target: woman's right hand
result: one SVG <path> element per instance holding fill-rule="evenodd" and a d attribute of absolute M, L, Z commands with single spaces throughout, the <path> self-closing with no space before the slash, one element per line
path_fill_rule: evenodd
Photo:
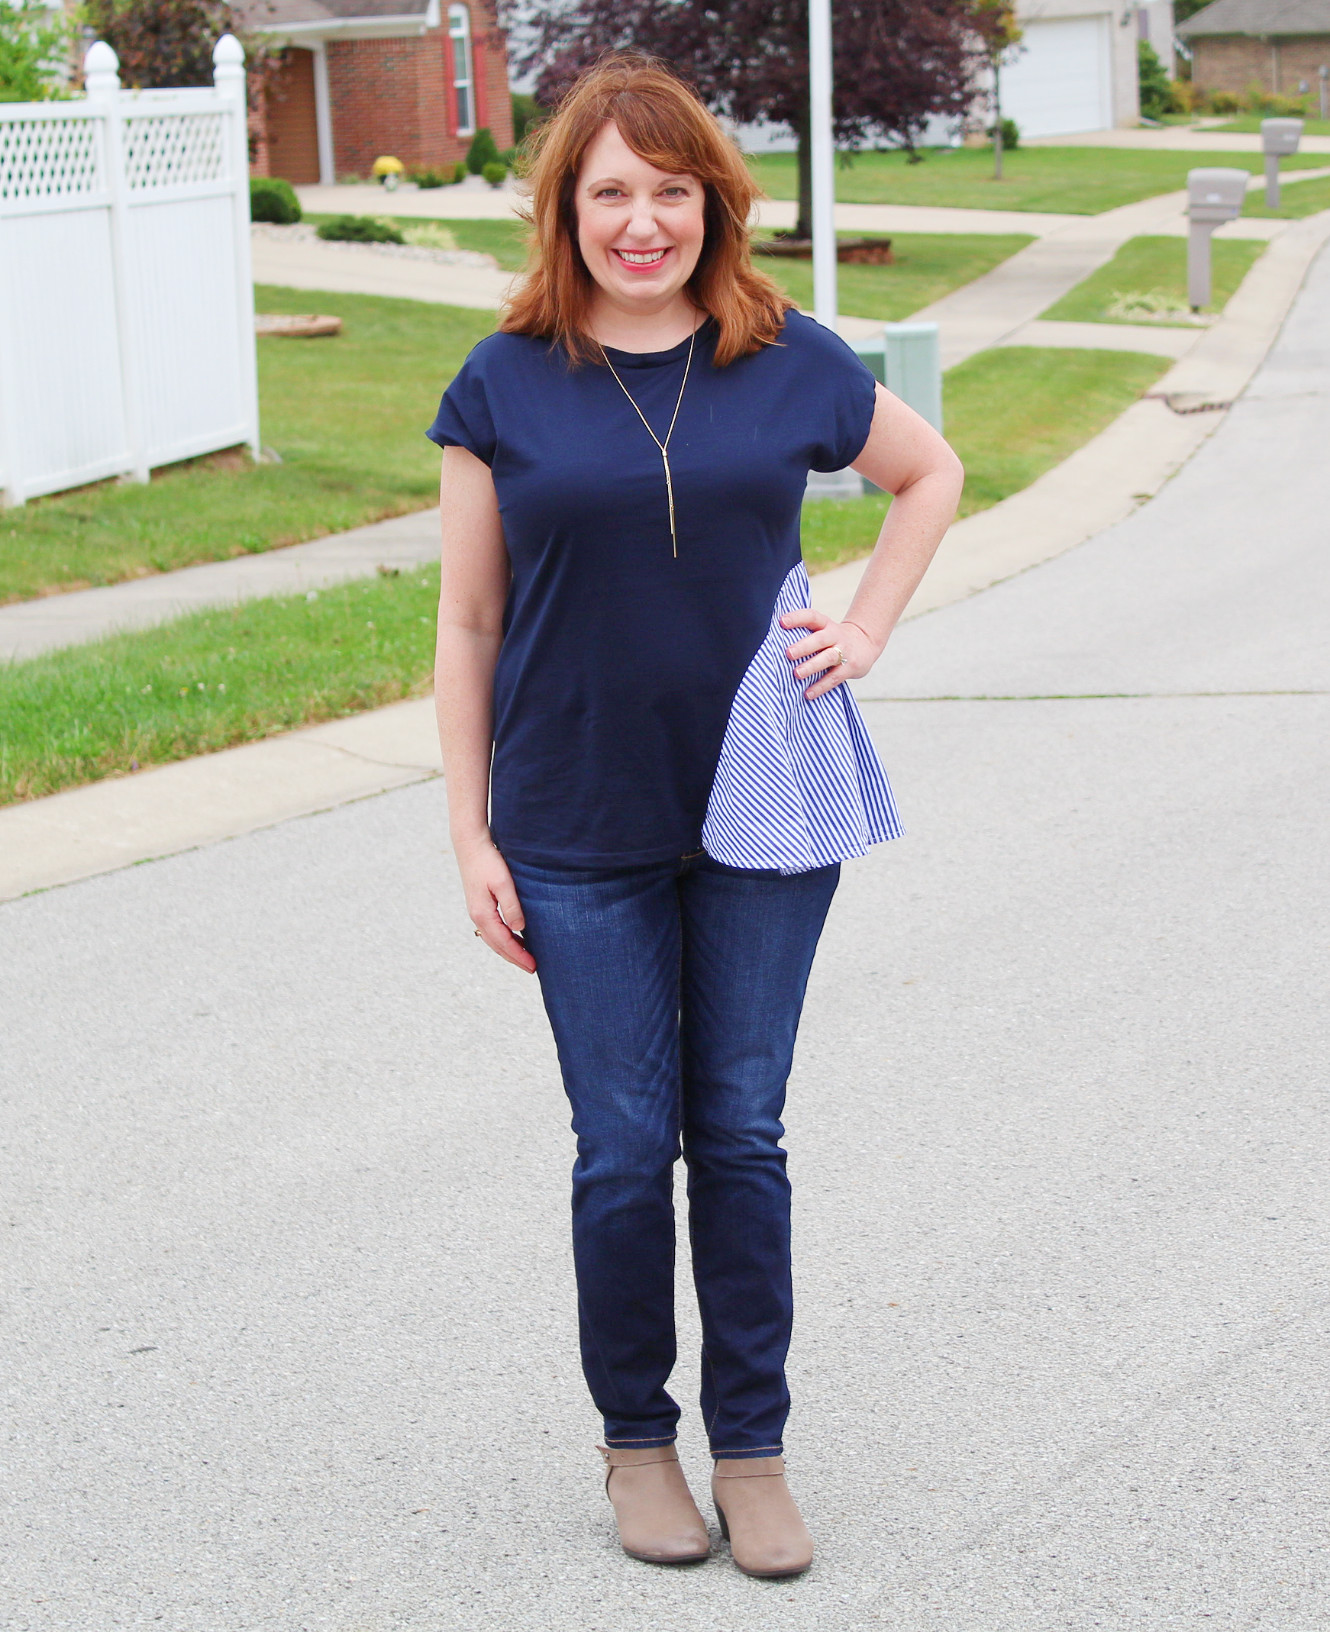
<path fill-rule="evenodd" d="M 525 922 L 511 874 L 500 852 L 487 834 L 477 839 L 454 843 L 454 849 L 464 889 L 468 911 L 477 933 L 491 949 L 511 963 L 531 974 L 536 968 L 535 959 L 519 938 Z"/>

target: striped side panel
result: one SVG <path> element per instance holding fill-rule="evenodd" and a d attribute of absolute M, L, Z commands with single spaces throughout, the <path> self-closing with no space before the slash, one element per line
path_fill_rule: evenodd
<path fill-rule="evenodd" d="M 724 864 L 797 873 L 864 854 L 871 845 L 901 836 L 902 830 L 892 793 L 852 693 L 845 683 L 809 702 L 784 650 L 803 633 L 779 627 L 780 615 L 810 605 L 811 589 L 802 560 L 785 578 L 774 607 L 769 631 L 741 680 L 733 702 L 709 800 L 702 836 L 707 853 Z"/>

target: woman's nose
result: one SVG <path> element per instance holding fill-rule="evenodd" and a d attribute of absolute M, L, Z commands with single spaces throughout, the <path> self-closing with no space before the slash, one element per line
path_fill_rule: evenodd
<path fill-rule="evenodd" d="M 628 229 L 630 235 L 645 241 L 651 239 L 656 234 L 656 225 L 653 200 L 638 200 L 634 202 Z"/>

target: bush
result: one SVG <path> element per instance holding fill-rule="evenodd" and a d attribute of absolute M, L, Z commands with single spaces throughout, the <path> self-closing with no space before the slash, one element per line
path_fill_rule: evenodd
<path fill-rule="evenodd" d="M 294 224 L 302 219 L 302 207 L 289 181 L 275 177 L 252 177 L 250 181 L 250 216 L 252 221 L 279 224 Z"/>
<path fill-rule="evenodd" d="M 483 179 L 492 187 L 496 188 L 502 185 L 508 174 L 508 167 L 503 162 L 492 162 L 484 165 L 481 172 Z"/>
<path fill-rule="evenodd" d="M 1169 87 L 1171 100 L 1176 111 L 1190 116 L 1198 111 L 1204 100 L 1203 94 L 1190 79 L 1178 78 L 1171 81 Z"/>
<path fill-rule="evenodd" d="M 1223 91 L 1215 91 L 1207 94 L 1205 99 L 1208 112 L 1217 115 L 1232 115 L 1242 111 L 1242 99 L 1234 93 Z"/>
<path fill-rule="evenodd" d="M 1019 146 L 1020 136 L 1019 126 L 1015 120 L 1009 117 L 1004 117 L 1001 122 L 1003 151 L 1009 152 L 1017 150 Z M 990 141 L 995 141 L 996 126 L 990 126 L 986 133 Z"/>
<path fill-rule="evenodd" d="M 459 184 L 465 180 L 469 172 L 465 161 L 457 161 L 453 168 L 452 179 L 453 184 Z"/>
<path fill-rule="evenodd" d="M 1152 45 L 1147 40 L 1138 40 L 1138 68 L 1139 106 L 1142 117 L 1158 120 L 1175 111 L 1169 78 L 1159 57 Z"/>
<path fill-rule="evenodd" d="M 514 92 L 511 97 L 514 140 L 516 144 L 520 145 L 531 128 L 549 115 L 548 111 L 540 106 L 534 97 L 528 94 Z"/>
<path fill-rule="evenodd" d="M 392 223 L 371 217 L 342 215 L 320 225 L 317 230 L 318 237 L 323 240 L 348 242 L 401 244 L 405 242 L 403 235 Z"/>
<path fill-rule="evenodd" d="M 413 181 L 420 189 L 436 189 L 448 184 L 455 179 L 453 172 L 429 167 L 415 168 L 408 172 L 408 179 Z"/>
<path fill-rule="evenodd" d="M 1253 114 L 1270 117 L 1304 117 L 1307 111 L 1304 99 L 1267 92 L 1257 83 L 1253 82 L 1248 88 L 1243 99 L 1246 111 Z"/>
<path fill-rule="evenodd" d="M 501 162 L 498 148 L 490 127 L 481 127 L 476 133 L 470 145 L 465 163 L 468 171 L 475 175 L 481 175 L 486 164 Z"/>

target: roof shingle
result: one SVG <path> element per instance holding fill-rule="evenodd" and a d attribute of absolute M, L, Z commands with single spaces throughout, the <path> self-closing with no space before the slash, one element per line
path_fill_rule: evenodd
<path fill-rule="evenodd" d="M 1176 31 L 1183 38 L 1219 35 L 1241 35 L 1263 37 L 1330 35 L 1330 0 L 1213 0 L 1210 4 L 1179 25 Z"/>

